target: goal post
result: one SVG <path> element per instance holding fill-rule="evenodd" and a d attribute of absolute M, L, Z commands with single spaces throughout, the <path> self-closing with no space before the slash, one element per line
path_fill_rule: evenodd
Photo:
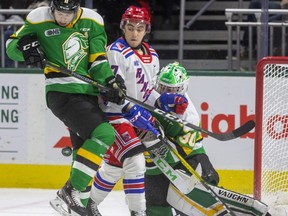
<path fill-rule="evenodd" d="M 255 135 L 254 158 L 254 197 L 268 204 L 272 204 L 279 201 L 279 199 L 287 199 L 286 206 L 288 203 L 288 57 L 265 57 L 258 62 L 256 70 L 256 87 L 255 110 L 256 120 Z"/>

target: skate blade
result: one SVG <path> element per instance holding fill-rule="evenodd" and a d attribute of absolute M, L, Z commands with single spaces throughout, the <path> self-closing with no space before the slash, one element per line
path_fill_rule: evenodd
<path fill-rule="evenodd" d="M 64 216 L 82 216 L 80 215 L 69 208 L 68 207 L 67 205 L 63 200 L 58 197 L 57 197 L 53 200 L 52 200 L 49 202 L 52 208 L 56 211 L 61 215 Z"/>
<path fill-rule="evenodd" d="M 52 200 L 49 202 L 51 207 L 61 215 L 64 216 L 72 216 L 71 212 L 69 212 L 68 208 L 66 204 L 67 203 L 65 203 L 57 197 L 53 200 Z"/>

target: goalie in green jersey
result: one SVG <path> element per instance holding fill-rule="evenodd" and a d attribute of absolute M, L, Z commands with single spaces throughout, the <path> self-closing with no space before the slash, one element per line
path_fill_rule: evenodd
<path fill-rule="evenodd" d="M 169 152 L 165 159 L 185 180 L 194 182 L 191 187 L 191 191 L 187 194 L 181 193 L 168 179 L 152 161 L 147 151 L 145 182 L 147 213 L 148 216 L 170 216 L 174 215 L 181 216 L 191 215 L 196 216 L 209 215 L 213 216 L 224 215 L 226 210 L 201 184 L 199 180 L 189 174 L 186 168 L 172 152 Z M 195 169 L 200 165 L 201 167 L 201 177 L 206 182 L 217 192 L 218 196 L 228 203 L 237 215 L 269 215 L 267 205 L 256 200 L 250 197 L 221 188 L 217 187 L 219 180 L 219 176 L 210 161 L 203 147 L 202 142 L 203 138 L 199 132 L 185 126 L 174 124 L 160 115 L 156 115 L 157 120 L 160 122 L 167 136 L 168 141 L 189 164 Z M 158 75 L 156 89 L 161 95 L 163 92 L 183 94 L 188 100 L 188 106 L 183 114 L 174 114 L 179 118 L 198 126 L 200 126 L 200 118 L 194 106 L 187 93 L 189 78 L 185 68 L 176 62 L 163 67 Z M 145 137 L 141 141 L 149 140 L 149 136 Z M 174 133 L 174 136 L 169 136 Z M 178 172 L 182 170 L 185 172 Z"/>
<path fill-rule="evenodd" d="M 212 184 L 217 185 L 219 181 L 219 175 L 213 167 L 202 145 L 202 137 L 200 132 L 192 130 L 186 127 L 182 128 L 182 125 L 172 124 L 156 114 L 156 118 L 161 124 L 166 134 L 173 134 L 173 131 L 177 132 L 169 141 L 178 151 L 188 162 L 195 169 L 200 163 L 202 170 L 202 178 Z M 189 77 L 184 67 L 183 67 L 177 62 L 175 62 L 163 67 L 158 75 L 156 86 L 156 90 L 161 94 L 165 92 L 168 93 L 175 93 L 184 95 L 188 100 L 188 105 L 184 114 L 174 114 L 178 117 L 195 125 L 200 125 L 200 119 L 195 107 L 189 97 L 187 92 L 189 81 Z M 166 197 L 170 181 L 161 172 L 149 158 L 146 164 L 147 169 L 145 179 L 145 184 L 147 208 L 147 215 L 172 215 L 170 204 L 166 202 Z M 168 162 L 176 169 L 185 169 L 172 152 L 169 152 L 165 159 Z M 145 136 L 143 140 L 148 139 Z"/>

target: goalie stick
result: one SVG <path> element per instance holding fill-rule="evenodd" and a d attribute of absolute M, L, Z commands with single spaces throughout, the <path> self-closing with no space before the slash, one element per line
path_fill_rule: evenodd
<path fill-rule="evenodd" d="M 168 179 L 181 193 L 186 194 L 190 193 L 193 188 L 193 185 L 189 184 L 189 182 L 185 181 L 169 164 L 166 160 L 156 156 L 150 158 L 154 163 Z"/>
<path fill-rule="evenodd" d="M 247 133 L 255 127 L 255 122 L 252 120 L 248 121 L 239 127 L 232 131 L 225 133 L 220 134 L 211 132 L 202 128 L 185 121 L 171 114 L 149 105 L 127 95 L 125 95 L 125 98 L 129 101 L 135 104 L 139 105 L 148 110 L 169 119 L 170 120 L 186 126 L 190 128 L 208 135 L 218 140 L 222 141 L 226 141 L 237 138 Z M 47 66 L 67 75 L 69 75 L 92 85 L 93 85 L 98 88 L 102 91 L 107 91 L 111 90 L 109 88 L 105 86 L 100 84 L 94 80 L 86 76 L 84 76 L 68 69 L 60 67 L 56 65 L 49 62 L 46 62 L 46 66 Z"/>

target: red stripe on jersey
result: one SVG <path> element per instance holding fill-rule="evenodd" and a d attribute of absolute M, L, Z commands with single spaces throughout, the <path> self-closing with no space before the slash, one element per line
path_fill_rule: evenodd
<path fill-rule="evenodd" d="M 128 48 L 122 51 L 123 56 L 124 55 L 129 52 L 134 50 L 130 49 L 132 48 Z"/>

